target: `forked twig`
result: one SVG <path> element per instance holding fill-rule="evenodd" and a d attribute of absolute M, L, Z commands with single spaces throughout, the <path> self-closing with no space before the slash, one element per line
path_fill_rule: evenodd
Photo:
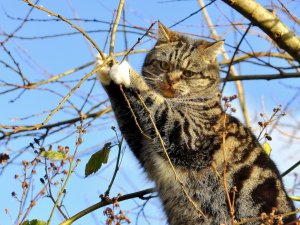
<path fill-rule="evenodd" d="M 111 59 L 111 57 L 107 57 L 106 60 L 104 60 L 103 64 L 94 69 L 89 73 L 82 78 L 81 79 L 70 91 L 62 100 L 55 109 L 53 109 L 43 122 L 35 125 L 33 126 L 26 127 L 24 126 L 20 126 L 15 128 L 14 131 L 17 132 L 21 130 L 25 130 L 27 131 L 41 128 L 43 126 L 50 120 L 55 113 L 59 111 L 59 110 L 62 106 L 75 91 L 90 77 L 108 63 Z M 11 128 L 10 126 L 6 126 L 0 125 L 0 128 Z"/>
<path fill-rule="evenodd" d="M 73 216 L 67 220 L 59 224 L 62 225 L 69 225 L 71 224 L 80 218 L 84 216 L 93 211 L 102 207 L 113 203 L 113 200 L 111 199 L 108 200 L 104 199 L 103 200 L 85 209 Z M 155 190 L 154 188 L 150 188 L 144 190 L 128 194 L 122 196 L 118 198 L 118 202 L 123 201 L 130 199 L 137 198 L 143 198 L 145 195 L 153 193 Z"/>
<path fill-rule="evenodd" d="M 47 221 L 47 225 L 50 225 L 50 223 L 52 219 L 56 208 L 58 207 L 60 199 L 61 199 L 63 195 L 70 178 L 78 164 L 79 161 L 77 160 L 75 161 L 75 165 L 73 166 L 74 161 L 79 147 L 82 143 L 82 135 L 84 134 L 83 121 L 83 116 L 82 119 L 80 121 L 80 125 L 77 127 L 78 131 L 78 135 L 77 139 L 74 153 L 70 156 L 68 157 L 69 165 L 67 176 L 62 185 L 55 202 L 50 214 L 50 215 Z"/>
<path fill-rule="evenodd" d="M 74 24 L 64 17 L 59 14 L 53 12 L 43 7 L 39 6 L 28 0 L 22 0 L 25 2 L 29 5 L 47 13 L 52 16 L 56 17 L 61 20 L 67 23 L 73 28 L 80 32 L 85 38 L 91 42 L 91 43 L 97 50 L 101 56 L 102 60 L 105 60 L 106 57 L 102 51 L 88 34 L 82 29 Z"/>
<path fill-rule="evenodd" d="M 149 32 L 156 23 L 157 22 L 153 22 L 143 35 L 139 38 L 138 39 L 136 43 L 130 48 L 124 56 L 122 60 L 121 59 L 121 64 L 126 58 L 134 49 L 140 42 L 145 36 L 149 34 Z"/>
<path fill-rule="evenodd" d="M 244 219 L 240 222 L 237 222 L 233 225 L 240 225 L 252 222 L 258 221 L 262 219 L 261 217 L 256 217 L 254 218 Z M 282 214 L 274 215 L 274 217 L 275 219 L 279 217 L 283 217 L 282 218 L 295 214 L 296 214 L 300 212 L 300 209 L 297 209 L 297 210 L 290 212 Z M 294 224 L 294 222 L 291 223 Z"/>

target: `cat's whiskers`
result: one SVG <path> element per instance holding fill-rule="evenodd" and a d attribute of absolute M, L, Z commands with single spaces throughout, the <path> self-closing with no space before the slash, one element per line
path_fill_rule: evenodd
<path fill-rule="evenodd" d="M 144 77 L 145 80 L 153 81 L 156 82 L 161 80 L 158 78 Z"/>
<path fill-rule="evenodd" d="M 146 74 L 151 76 L 143 76 L 144 78 L 149 79 L 155 79 L 157 81 L 163 81 L 161 77 L 155 74 L 148 70 L 144 69 L 143 72 L 143 73 L 147 73 Z"/>

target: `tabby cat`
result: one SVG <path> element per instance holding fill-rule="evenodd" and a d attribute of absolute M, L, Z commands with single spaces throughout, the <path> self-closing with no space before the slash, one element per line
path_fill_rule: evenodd
<path fill-rule="evenodd" d="M 154 181 L 170 225 L 210 225 L 231 224 L 232 219 L 228 205 L 228 201 L 223 183 L 224 161 L 224 150 L 226 159 L 226 180 L 228 193 L 233 202 L 233 189 L 236 189 L 232 214 L 236 221 L 256 217 L 260 217 L 262 213 L 270 214 L 276 207 L 276 213 L 286 213 L 295 209 L 285 190 L 279 173 L 274 163 L 265 153 L 255 137 L 243 124 L 222 109 L 221 104 L 219 86 L 220 78 L 216 58 L 223 44 L 223 41 L 212 43 L 201 40 L 195 40 L 170 30 L 159 22 L 158 37 L 156 45 L 146 56 L 142 70 L 142 77 L 137 73 L 125 62 L 110 67 L 106 66 L 101 69 L 98 75 L 109 97 L 121 131 L 131 149 L 150 178 Z M 164 143 L 168 155 L 182 184 L 176 179 L 158 136 L 150 119 L 154 120 Z M 284 224 L 295 220 L 295 215 L 283 218 Z M 120 89 L 121 84 L 132 109 L 130 109 Z M 245 224 L 250 225 L 257 225 L 262 224 L 263 220 L 256 220 Z M 98 58 L 97 65 L 101 65 L 103 61 Z M 142 98 L 149 111 L 141 103 Z M 226 129 L 225 140 L 221 140 Z M 204 215 L 199 214 L 198 207 Z M 184 186 L 187 193 L 182 190 Z"/>

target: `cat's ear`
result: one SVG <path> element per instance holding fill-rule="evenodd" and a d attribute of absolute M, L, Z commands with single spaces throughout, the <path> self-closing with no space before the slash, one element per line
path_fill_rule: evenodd
<path fill-rule="evenodd" d="M 178 40 L 178 34 L 176 32 L 172 31 L 166 27 L 159 21 L 158 22 L 158 32 L 157 36 L 158 40 L 158 44 L 166 43 L 171 42 Z"/>
<path fill-rule="evenodd" d="M 209 61 L 214 61 L 219 53 L 220 53 L 222 48 L 224 44 L 224 43 L 223 39 L 222 41 L 218 41 L 211 44 L 206 47 L 204 48 L 206 49 L 202 49 L 201 54 L 203 58 Z"/>

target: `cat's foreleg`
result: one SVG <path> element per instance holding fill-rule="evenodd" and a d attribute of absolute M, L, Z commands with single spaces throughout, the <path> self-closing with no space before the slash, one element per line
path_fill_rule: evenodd
<path fill-rule="evenodd" d="M 107 65 L 100 69 L 99 73 L 98 71 L 98 76 L 101 82 L 104 86 L 111 85 L 109 84 L 113 81 L 114 84 L 121 85 L 125 87 L 126 88 L 131 88 L 138 91 L 139 93 L 144 92 L 146 92 L 150 90 L 148 86 L 145 82 L 143 78 L 135 71 L 130 66 L 126 60 L 121 63 L 114 64 L 111 68 Z M 99 57 L 97 57 L 96 67 L 102 64 L 103 60 Z"/>
<path fill-rule="evenodd" d="M 144 161 L 142 155 L 142 147 L 145 143 L 151 141 L 143 133 L 147 133 L 148 136 L 149 123 L 147 113 L 145 112 L 137 95 L 138 91 L 142 96 L 147 95 L 149 87 L 146 84 L 142 77 L 131 68 L 127 62 L 122 62 L 124 63 L 114 65 L 111 67 L 105 66 L 97 72 L 98 77 L 108 95 L 120 129 L 131 149 L 143 165 Z M 102 59 L 98 59 L 95 67 L 102 65 Z M 120 88 L 121 84 L 123 87 L 123 94 Z M 130 107 L 133 111 L 131 113 Z M 140 129 L 144 131 L 142 133 Z"/>

